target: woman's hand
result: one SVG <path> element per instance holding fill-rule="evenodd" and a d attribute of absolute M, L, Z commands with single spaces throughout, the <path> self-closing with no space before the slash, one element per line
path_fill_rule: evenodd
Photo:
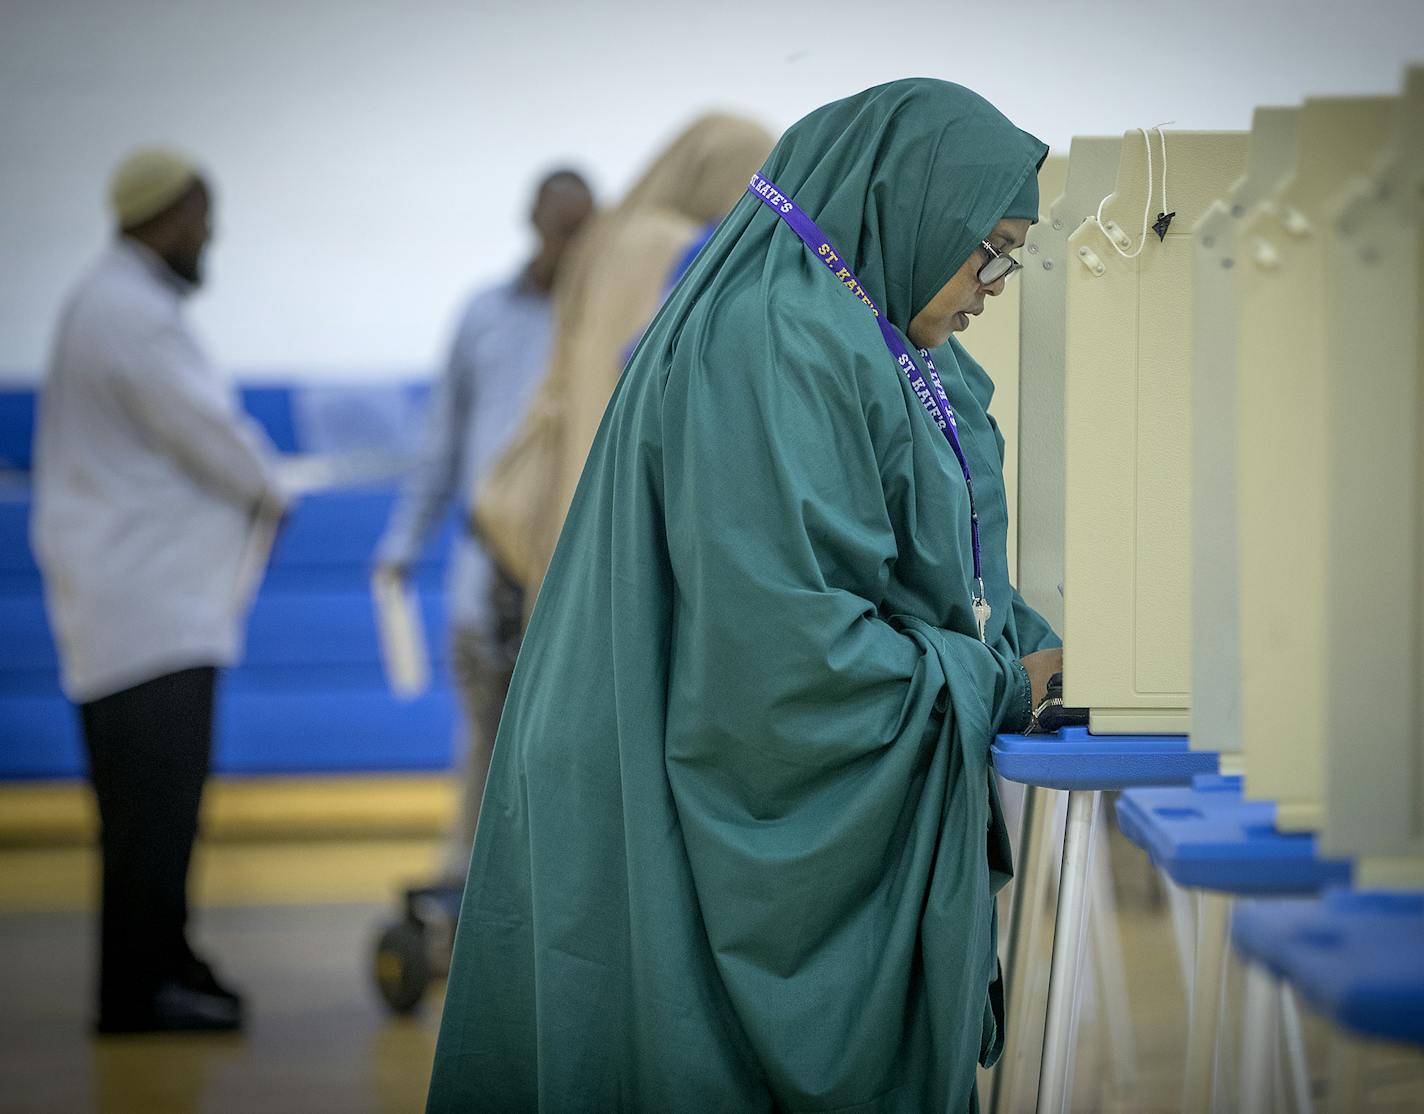
<path fill-rule="evenodd" d="M 1046 696 L 1048 684 L 1053 674 L 1061 672 L 1063 668 L 1062 648 L 1051 648 L 1032 653 L 1019 660 L 1028 674 L 1031 686 L 1031 707 L 1037 709 Z"/>

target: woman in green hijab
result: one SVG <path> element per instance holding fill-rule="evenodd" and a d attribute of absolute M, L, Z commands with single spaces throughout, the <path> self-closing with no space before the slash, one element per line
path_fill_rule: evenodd
<path fill-rule="evenodd" d="M 498 737 L 457 936 L 428 1106 L 429 1111 L 963 1111 L 977 1109 L 973 1067 L 997 1057 L 1002 1026 L 992 895 L 1010 876 L 1009 850 L 987 760 L 995 732 L 1020 730 L 1057 659 L 1056 638 L 1009 585 L 1000 436 L 987 411 L 992 383 L 950 336 L 1003 287 L 998 254 L 1018 244 L 1037 213 L 1036 169 L 1047 150 L 972 92 L 944 81 L 908 80 L 879 87 L 816 111 L 791 128 L 646 332 L 607 409 L 531 620 Z M 802 240 L 787 214 L 809 217 L 820 240 Z M 978 584 L 968 473 L 982 548 Z"/>

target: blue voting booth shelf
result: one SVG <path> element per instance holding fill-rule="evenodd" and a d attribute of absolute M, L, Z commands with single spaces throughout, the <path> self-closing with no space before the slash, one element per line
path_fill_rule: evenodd
<path fill-rule="evenodd" d="M 1232 926 L 1233 943 L 1241 956 L 1291 985 L 1313 1007 L 1341 1027 L 1367 1037 L 1424 1045 L 1424 893 L 1332 890 L 1317 898 L 1242 902 L 1235 910 Z"/>
<path fill-rule="evenodd" d="M 278 538 L 248 624 L 244 660 L 223 674 L 218 695 L 214 766 L 222 774 L 281 774 L 432 770 L 449 768 L 457 704 L 448 679 L 444 592 L 446 557 L 456 529 L 452 515 L 411 572 L 419 597 L 431 667 L 432 689 L 418 699 L 403 702 L 389 692 L 381 662 L 369 581 L 373 552 L 391 512 L 397 486 L 391 483 L 318 492 L 301 499 Z M 29 476 L 34 418 L 33 391 L 0 391 L 0 469 L 10 469 L 0 501 L 0 779 L 77 778 L 85 768 L 77 714 L 59 690 L 57 656 L 43 602 L 42 581 L 28 544 Z M 282 452 L 340 449 L 339 437 L 395 438 L 415 398 L 411 388 L 380 388 L 368 406 L 359 388 L 301 389 L 272 386 L 245 389 L 243 402 Z"/>
<path fill-rule="evenodd" d="M 1314 833 L 1283 833 L 1276 830 L 1274 802 L 1245 800 L 1240 776 L 1197 777 L 1190 787 L 1128 789 L 1117 802 L 1118 825 L 1127 838 L 1142 849 L 1178 885 L 1236 894 L 1313 894 L 1329 886 L 1349 884 L 1351 873 L 1348 861 L 1320 858 Z"/>
<path fill-rule="evenodd" d="M 1008 781 L 1065 790 L 1113 790 L 1134 786 L 1188 783 L 1194 775 L 1216 773 L 1219 758 L 1215 753 L 1191 750 L 1186 735 L 1145 736 L 1095 735 L 1081 727 L 1069 727 L 1050 735 L 998 735 L 991 750 L 995 770 Z"/>

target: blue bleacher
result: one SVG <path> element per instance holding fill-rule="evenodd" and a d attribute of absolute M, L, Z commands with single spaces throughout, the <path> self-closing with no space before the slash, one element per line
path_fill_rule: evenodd
<path fill-rule="evenodd" d="M 28 471 L 31 466 L 31 454 L 35 413 L 35 394 L 31 389 L 0 389 L 0 470 Z M 4 560 L 7 555 L 0 551 L 0 560 Z"/>
<path fill-rule="evenodd" d="M 452 515 L 414 572 L 431 657 L 433 688 L 409 703 L 390 695 L 381 666 L 369 586 L 372 551 L 389 515 L 396 489 L 389 484 L 308 495 L 298 506 L 280 536 L 248 626 L 247 649 L 242 665 L 224 674 L 219 691 L 215 767 L 219 772 L 249 774 L 315 773 L 448 769 L 456 708 L 447 673 L 443 579 L 446 557 L 455 528 Z M 77 777 L 84 771 L 77 713 L 59 691 L 57 660 L 43 605 L 41 580 L 28 546 L 29 498 L 23 483 L 10 483 L 0 501 L 0 779 Z M 243 402 L 283 452 L 303 449 L 295 388 L 269 386 L 244 390 Z M 35 395 L 29 390 L 0 390 L 0 467 L 22 472 L 29 464 Z"/>

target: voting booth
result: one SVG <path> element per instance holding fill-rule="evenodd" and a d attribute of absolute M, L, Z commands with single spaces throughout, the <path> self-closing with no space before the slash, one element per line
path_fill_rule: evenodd
<path fill-rule="evenodd" d="M 1331 584 L 1327 569 L 1327 498 L 1330 425 L 1326 387 L 1331 327 L 1342 325 L 1342 315 L 1327 295 L 1326 259 L 1333 207 L 1350 182 L 1378 162 L 1395 116 L 1396 98 L 1323 98 L 1307 100 L 1301 111 L 1296 165 L 1285 183 L 1251 213 L 1237 231 L 1243 259 L 1237 280 L 1238 506 L 1241 723 L 1247 797 L 1276 801 L 1276 824 L 1285 831 L 1318 829 L 1324 797 L 1327 693 L 1332 686 L 1327 660 L 1327 618 L 1333 607 L 1347 607 L 1348 584 Z M 1373 377 L 1351 361 L 1358 383 Z"/>
<path fill-rule="evenodd" d="M 1063 440 L 1063 370 L 1068 236 L 1095 210 L 1099 201 L 1111 190 L 1116 174 L 1120 141 L 1115 137 L 1076 137 L 1072 142 L 1060 194 L 1041 194 L 1047 216 L 1030 230 L 1023 253 L 1024 266 L 1021 277 L 1018 473 L 1022 478 L 1018 493 L 1017 587 L 1025 599 L 1061 633 L 1063 628 Z"/>
<path fill-rule="evenodd" d="M 1224 770 L 1238 765 L 1241 748 L 1239 615 L 1236 494 L 1237 444 L 1237 376 L 1250 370 L 1239 366 L 1236 351 L 1236 275 L 1240 259 L 1239 226 L 1263 199 L 1274 194 L 1294 168 L 1300 109 L 1293 107 L 1261 107 L 1254 112 L 1245 173 L 1224 198 L 1211 204 L 1196 227 L 1193 261 L 1193 357 L 1191 383 L 1192 502 L 1191 507 L 1191 659 L 1192 699 L 1190 730 L 1192 748 L 1221 753 Z"/>
<path fill-rule="evenodd" d="M 1358 857 L 1357 880 L 1363 886 L 1424 886 L 1424 603 L 1424 331 L 1420 310 L 1424 279 L 1424 68 L 1416 67 L 1408 75 L 1404 97 L 1394 112 L 1383 156 L 1374 161 L 1371 173 L 1349 185 L 1326 219 L 1323 291 L 1331 315 L 1324 380 L 1327 535 L 1325 574 L 1330 600 L 1325 616 L 1324 812 L 1321 842 L 1325 852 Z"/>
<path fill-rule="evenodd" d="M 1212 202 L 1227 193 L 1246 167 L 1247 133 L 1170 132 L 1154 129 L 1129 132 L 1123 138 L 1114 190 L 1069 238 L 1066 282 L 1064 420 L 1064 581 L 1065 703 L 1090 709 L 1090 729 L 1098 734 L 1183 734 L 1187 731 L 1190 702 L 1190 387 L 1192 364 L 1192 229 Z"/>
<path fill-rule="evenodd" d="M 1222 361 L 1198 363 L 1199 417 L 1213 413 L 1204 388 L 1234 376 L 1236 456 L 1235 471 L 1198 458 L 1194 483 L 1236 481 L 1235 566 L 1231 566 L 1229 525 L 1214 539 L 1193 539 L 1198 591 L 1225 589 L 1226 597 L 1196 604 L 1195 658 L 1212 664 L 1197 686 L 1193 728 L 1201 745 L 1240 749 L 1245 789 L 1271 825 L 1246 832 L 1242 852 L 1258 833 L 1313 851 L 1305 868 L 1349 860 L 1350 888 L 1325 888 L 1319 897 L 1249 901 L 1233 915 L 1233 939 L 1246 971 L 1239 1109 L 1270 1109 L 1282 1088 L 1275 1062 L 1284 1042 L 1296 1108 L 1309 1108 L 1311 1086 L 1298 1022 L 1291 1026 L 1296 995 L 1332 1023 L 1331 1109 L 1363 1108 L 1362 1037 L 1424 1043 L 1424 969 L 1418 944 L 1424 922 L 1424 751 L 1420 744 L 1421 618 L 1421 479 L 1420 218 L 1424 197 L 1424 71 L 1414 70 L 1404 98 L 1309 99 L 1297 116 L 1291 170 L 1233 226 L 1218 212 L 1198 229 L 1198 313 L 1234 282 L 1235 343 L 1220 342 Z M 1262 153 L 1285 150 L 1283 126 L 1257 114 Z M 1223 229 L 1235 234 L 1216 262 L 1232 259 L 1234 278 L 1210 277 Z M 1210 498 L 1198 498 L 1196 514 L 1209 520 Z M 1207 433 L 1196 431 L 1194 445 L 1214 445 Z M 1228 453 L 1223 430 L 1213 448 Z M 1257 184 L 1280 176 L 1269 166 Z"/>
<path fill-rule="evenodd" d="M 991 413 L 1005 440 L 1003 479 L 1007 502 L 1008 520 L 1007 554 L 1010 571 L 1016 567 L 1017 537 L 1020 353 L 1020 339 L 1022 283 L 1010 279 L 1003 293 L 994 298 L 985 311 L 960 338 L 965 348 L 992 378 L 995 387 Z M 1040 225 L 1047 221 L 1050 204 L 1062 192 L 1068 161 L 1064 155 L 1049 155 L 1039 169 Z"/>
<path fill-rule="evenodd" d="M 1284 447 L 1289 466 L 1316 466 L 1304 476 L 1284 469 L 1274 477 L 1279 497 L 1296 512 L 1300 537 L 1284 583 L 1304 594 L 1295 603 L 1306 615 L 1286 615 L 1282 595 L 1248 600 L 1248 530 L 1242 538 L 1243 723 L 1246 729 L 1246 785 L 1253 795 L 1276 799 L 1276 828 L 1318 828 L 1320 853 L 1353 859 L 1353 888 L 1332 890 L 1312 900 L 1249 903 L 1233 916 L 1232 941 L 1247 970 L 1240 1109 L 1267 1109 L 1280 1088 L 1274 1068 L 1279 1040 L 1268 1003 L 1284 985 L 1331 1025 L 1328 1097 L 1331 1110 L 1367 1109 L 1369 1085 L 1380 1078 L 1366 1067 L 1377 1050 L 1424 1045 L 1424 755 L 1419 704 L 1424 670 L 1424 411 L 1424 339 L 1419 316 L 1424 283 L 1424 68 L 1413 69 L 1400 101 L 1340 100 L 1306 102 L 1297 171 L 1257 222 L 1255 306 L 1271 310 L 1282 363 L 1268 365 L 1282 387 L 1292 357 L 1295 395 L 1282 409 L 1301 426 Z M 1264 714 L 1268 694 L 1253 671 L 1267 651 L 1276 670 L 1292 665 L 1302 672 L 1288 698 L 1274 702 L 1293 716 L 1274 734 Z M 1285 552 L 1288 539 L 1262 531 L 1256 540 Z M 1301 303 L 1290 317 L 1282 303 L 1291 282 Z M 1304 460 L 1310 435 L 1317 436 L 1313 460 Z M 1262 495 L 1271 477 L 1252 475 Z"/>

